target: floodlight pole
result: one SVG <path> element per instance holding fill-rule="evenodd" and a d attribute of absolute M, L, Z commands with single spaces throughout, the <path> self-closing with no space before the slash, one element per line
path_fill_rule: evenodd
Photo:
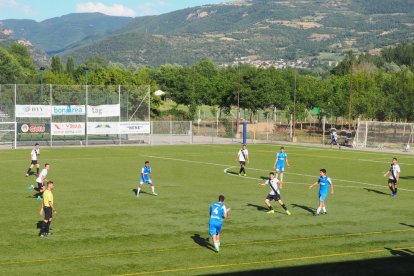
<path fill-rule="evenodd" d="M 39 68 L 40 72 L 40 79 L 41 91 L 40 100 L 42 101 L 43 96 L 44 84 L 44 80 L 43 82 L 45 67 L 44 68 L 43 66 Z"/>
<path fill-rule="evenodd" d="M 294 140 L 296 136 L 296 95 L 297 91 L 296 82 L 296 72 L 295 70 L 294 77 L 294 91 L 293 108 L 293 122 L 292 120 L 293 135 L 292 140 Z"/>
<path fill-rule="evenodd" d="M 351 126 L 352 108 L 352 98 L 353 80 L 353 62 L 351 62 L 351 74 L 350 78 L 349 95 L 349 112 L 348 125 L 348 129 L 351 130 Z"/>
<path fill-rule="evenodd" d="M 238 129 L 240 118 L 240 88 L 241 84 L 240 75 L 240 61 L 238 64 L 238 80 L 237 97 L 237 110 L 236 127 L 236 133 L 238 133 Z"/>
<path fill-rule="evenodd" d="M 118 88 L 118 100 L 120 108 L 119 111 L 120 112 L 119 115 L 119 124 L 118 128 L 119 134 L 119 142 L 120 146 L 122 144 L 121 129 L 121 85 L 119 85 Z"/>

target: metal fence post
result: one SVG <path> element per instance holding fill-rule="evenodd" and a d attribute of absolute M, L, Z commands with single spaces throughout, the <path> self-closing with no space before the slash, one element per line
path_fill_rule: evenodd
<path fill-rule="evenodd" d="M 322 129 L 323 133 L 322 138 L 322 145 L 325 145 L 325 136 L 326 124 L 325 126 L 326 122 L 326 116 L 323 116 L 323 124 Z"/>
<path fill-rule="evenodd" d="M 118 89 L 118 94 L 119 110 L 119 124 L 118 128 L 119 136 L 119 145 L 123 144 L 122 143 L 121 126 L 120 128 L 121 122 L 121 112 L 122 114 L 121 109 L 122 111 L 121 106 L 121 87 L 119 84 Z"/>
<path fill-rule="evenodd" d="M 52 92 L 53 94 L 52 89 L 52 85 L 51 83 L 49 87 L 50 91 L 50 106 L 51 110 L 50 121 L 50 147 L 53 147 L 53 138 L 52 131 L 53 115 L 53 99 Z"/>
<path fill-rule="evenodd" d="M 188 122 L 190 123 L 190 128 L 189 132 L 190 136 L 190 144 L 193 144 L 193 122 L 192 121 Z"/>
<path fill-rule="evenodd" d="M 17 84 L 15 84 L 14 87 L 14 107 L 15 123 L 15 127 L 14 144 L 14 149 L 17 149 L 17 118 L 16 113 L 17 97 Z"/>
<path fill-rule="evenodd" d="M 170 119 L 170 144 L 172 144 L 172 122 Z"/>

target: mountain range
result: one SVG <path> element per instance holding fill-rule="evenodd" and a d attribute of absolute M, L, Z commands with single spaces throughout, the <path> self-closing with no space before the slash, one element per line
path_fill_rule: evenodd
<path fill-rule="evenodd" d="M 134 18 L 107 16 L 99 13 L 89 14 L 71 14 L 38 22 L 31 20 L 0 20 L 0 40 L 9 39 L 17 39 L 44 51 L 49 55 L 73 56 L 77 63 L 82 63 L 92 56 L 102 56 L 113 62 L 128 65 L 147 66 L 158 66 L 166 63 L 189 65 L 203 58 L 208 58 L 220 64 L 233 62 L 242 59 L 274 60 L 279 59 L 311 59 L 323 62 L 336 60 L 349 50 L 376 53 L 382 48 L 401 42 L 414 40 L 414 1 L 409 0 L 241 0 L 233 2 L 189 8 L 155 16 L 146 16 Z"/>

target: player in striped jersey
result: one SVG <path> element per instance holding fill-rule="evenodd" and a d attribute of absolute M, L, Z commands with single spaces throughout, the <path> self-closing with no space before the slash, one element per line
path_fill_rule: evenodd
<path fill-rule="evenodd" d="M 26 177 L 27 177 L 32 174 L 32 171 L 31 171 L 34 166 L 36 166 L 36 175 L 40 174 L 39 173 L 39 167 L 38 157 L 40 154 L 40 146 L 37 142 L 31 152 L 31 164 L 26 173 Z"/>
<path fill-rule="evenodd" d="M 392 162 L 389 169 L 385 174 L 384 172 L 384 176 L 385 178 L 388 174 L 389 175 L 388 182 L 389 189 L 391 190 L 391 197 L 396 197 L 397 195 L 397 184 L 399 180 L 400 174 L 400 166 L 399 166 L 397 158 L 393 157 Z"/>

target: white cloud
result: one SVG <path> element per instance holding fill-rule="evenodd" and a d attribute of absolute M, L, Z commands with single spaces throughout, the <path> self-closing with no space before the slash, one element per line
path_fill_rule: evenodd
<path fill-rule="evenodd" d="M 81 13 L 90 13 L 99 12 L 107 15 L 114 16 L 123 16 L 132 17 L 136 16 L 136 14 L 134 10 L 120 4 L 113 4 L 110 6 L 104 4 L 100 2 L 95 3 L 91 2 L 86 2 L 88 3 L 83 3 L 77 4 L 76 8 L 76 12 Z"/>
<path fill-rule="evenodd" d="M 161 13 L 162 12 L 158 10 L 158 8 L 168 6 L 168 5 L 169 4 L 164 1 L 155 1 L 151 2 L 146 2 L 138 6 L 138 14 L 141 15 L 157 15 Z"/>
<path fill-rule="evenodd" d="M 24 14 L 29 14 L 33 11 L 32 10 L 31 6 L 27 4 L 23 4 L 19 3 L 15 0 L 0 0 L 0 8 L 8 8 L 17 9 L 21 10 Z"/>

